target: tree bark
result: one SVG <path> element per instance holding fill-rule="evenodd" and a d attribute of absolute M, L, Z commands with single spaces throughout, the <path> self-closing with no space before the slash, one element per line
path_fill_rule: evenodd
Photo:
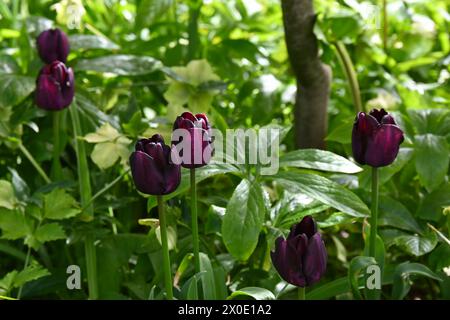
<path fill-rule="evenodd" d="M 325 138 L 327 131 L 327 109 L 331 78 L 331 70 L 329 66 L 322 63 L 319 58 L 317 39 L 313 31 L 316 18 L 313 7 L 312 0 L 282 0 L 282 5 L 283 19 L 287 49 L 291 66 L 297 81 L 297 89 L 294 114 L 295 143 L 297 148 L 325 148 Z"/>

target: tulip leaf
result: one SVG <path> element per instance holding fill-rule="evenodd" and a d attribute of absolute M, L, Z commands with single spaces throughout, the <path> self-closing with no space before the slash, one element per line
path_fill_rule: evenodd
<path fill-rule="evenodd" d="M 363 170 L 354 163 L 343 157 L 328 151 L 313 149 L 300 149 L 287 153 L 280 158 L 280 167 L 286 166 L 318 170 L 351 174 L 360 172 Z"/>
<path fill-rule="evenodd" d="M 227 297 L 227 300 L 232 300 L 236 298 L 240 298 L 241 299 L 246 297 L 251 298 L 255 300 L 275 300 L 275 298 L 274 294 L 270 291 L 264 288 L 256 287 L 245 287 L 233 292 L 232 294 Z"/>
<path fill-rule="evenodd" d="M 132 76 L 148 74 L 156 71 L 162 69 L 162 64 L 160 61 L 148 56 L 120 55 L 111 55 L 107 56 L 103 56 L 96 58 L 80 60 L 76 66 L 76 71 L 93 71 L 103 73 L 108 73 L 126 76 Z"/>
<path fill-rule="evenodd" d="M 392 299 L 399 300 L 403 299 L 408 293 L 411 287 L 411 276 L 421 276 L 440 281 L 443 279 L 437 275 L 424 265 L 417 263 L 406 262 L 397 266 L 394 272 L 392 291 Z"/>
<path fill-rule="evenodd" d="M 48 219 L 59 220 L 70 218 L 78 215 L 81 211 L 76 200 L 63 189 L 55 188 L 49 193 L 44 196 L 44 217 Z"/>
<path fill-rule="evenodd" d="M 311 300 L 323 300 L 333 298 L 341 294 L 346 293 L 350 291 L 350 285 L 347 277 L 343 277 L 338 279 L 325 283 L 317 287 L 310 291 L 306 295 L 306 299 Z"/>
<path fill-rule="evenodd" d="M 96 35 L 89 35 L 77 34 L 69 36 L 70 50 L 79 50 L 98 49 L 113 50 L 117 50 L 121 48 L 116 44 L 107 38 Z"/>
<path fill-rule="evenodd" d="M 363 217 L 368 216 L 370 212 L 366 205 L 353 193 L 337 183 L 326 178 L 315 174 L 303 173 L 288 171 L 290 172 L 281 172 L 274 176 L 273 177 L 275 180 L 292 192 L 298 192 L 312 198 L 352 216 L 357 217 Z"/>
<path fill-rule="evenodd" d="M 21 102 L 29 95 L 30 95 L 35 88 L 35 79 L 32 77 L 25 76 L 13 74 L 0 74 L 0 107 L 14 106 Z"/>
<path fill-rule="evenodd" d="M 247 179 L 243 179 L 234 192 L 227 206 L 226 212 L 223 218 L 222 227 L 222 234 L 224 243 L 230 253 L 236 258 L 244 261 L 248 259 L 256 247 L 264 219 L 265 213 L 265 208 L 261 186 L 258 182 L 251 182 Z"/>
<path fill-rule="evenodd" d="M 206 300 L 212 300 L 216 299 L 216 285 L 215 281 L 214 274 L 211 262 L 206 254 L 200 251 L 200 272 L 204 272 L 204 275 L 200 279 L 202 285 L 203 297 Z"/>
<path fill-rule="evenodd" d="M 450 158 L 449 156 L 450 152 L 450 148 L 445 137 L 431 134 L 421 135 L 415 136 L 415 165 L 421 182 L 429 192 L 435 190 L 444 180 L 448 169 Z"/>
<path fill-rule="evenodd" d="M 348 271 L 348 280 L 354 296 L 356 299 L 361 300 L 362 298 L 358 281 L 358 278 L 361 272 L 365 270 L 368 266 L 373 265 L 377 265 L 376 261 L 373 257 L 361 256 L 357 256 L 351 260 Z"/>

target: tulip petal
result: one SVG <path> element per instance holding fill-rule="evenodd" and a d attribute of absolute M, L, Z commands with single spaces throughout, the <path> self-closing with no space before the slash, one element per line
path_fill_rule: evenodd
<path fill-rule="evenodd" d="M 70 45 L 67 37 L 65 33 L 59 29 L 50 29 L 44 31 L 38 36 L 37 41 L 37 47 L 39 55 L 45 63 L 51 63 L 56 60 L 66 62 L 66 60 L 70 50 Z"/>
<path fill-rule="evenodd" d="M 318 282 L 325 272 L 326 270 L 327 258 L 327 254 L 325 246 L 320 234 L 316 233 L 313 237 L 309 239 L 308 246 L 306 253 L 303 258 L 303 272 L 306 278 L 306 281 L 308 286 Z"/>
<path fill-rule="evenodd" d="M 161 171 L 157 167 L 154 160 L 150 156 L 143 152 L 139 151 L 136 151 L 131 154 L 130 159 L 130 163 L 133 179 L 138 190 L 143 193 L 153 195 L 160 195 L 165 194 L 166 188 L 163 175 Z"/>
<path fill-rule="evenodd" d="M 289 237 L 296 236 L 300 234 L 305 234 L 309 238 L 313 236 L 317 231 L 317 227 L 315 222 L 312 216 L 308 215 L 303 218 L 301 222 L 293 226 L 289 235 L 288 238 L 289 240 Z"/>
<path fill-rule="evenodd" d="M 379 123 L 381 123 L 383 117 L 387 115 L 388 114 L 385 110 L 384 108 L 379 109 L 381 110 L 376 109 L 372 109 L 369 113 L 369 115 L 373 116 L 378 122 Z"/>
<path fill-rule="evenodd" d="M 396 125 L 396 123 L 394 119 L 391 115 L 388 114 L 384 116 L 383 117 L 381 121 L 382 124 L 389 124 Z"/>
<path fill-rule="evenodd" d="M 397 126 L 389 124 L 385 124 L 381 126 L 369 137 L 365 157 L 365 162 L 369 165 L 375 167 L 379 167 L 386 166 L 392 163 L 395 159 L 398 153 L 400 144 L 402 143 L 404 139 L 402 130 Z"/>
<path fill-rule="evenodd" d="M 365 164 L 365 154 L 367 146 L 367 142 L 368 138 L 372 133 L 379 125 L 378 121 L 372 116 L 361 112 L 357 116 L 355 122 L 353 126 L 352 135 L 352 146 L 353 156 L 356 161 L 361 164 Z"/>
<path fill-rule="evenodd" d="M 295 249 L 290 245 L 288 245 L 288 241 L 282 238 L 284 237 L 280 237 L 276 239 L 275 246 L 275 251 L 271 252 L 271 256 L 272 262 L 274 266 L 282 278 L 289 283 L 294 285 L 303 287 L 306 285 L 306 281 L 301 272 L 301 267 L 297 263 L 297 258 Z"/>

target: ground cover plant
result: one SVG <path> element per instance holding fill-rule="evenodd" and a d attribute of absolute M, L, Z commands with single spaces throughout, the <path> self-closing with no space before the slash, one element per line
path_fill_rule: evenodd
<path fill-rule="evenodd" d="M 45 1 L 8 0 L 0 2 L 0 299 L 259 299 L 450 299 L 450 89 L 449 5 L 446 1 L 274 0 L 143 0 Z"/>

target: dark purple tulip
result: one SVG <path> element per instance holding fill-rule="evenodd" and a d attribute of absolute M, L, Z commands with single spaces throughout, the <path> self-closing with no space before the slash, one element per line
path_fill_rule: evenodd
<path fill-rule="evenodd" d="M 213 151 L 211 135 L 210 131 L 211 129 L 207 116 L 204 114 L 198 114 L 194 115 L 189 112 L 184 112 L 182 115 L 177 117 L 173 126 L 173 130 L 180 129 L 188 130 L 188 135 L 191 140 L 186 142 L 191 151 L 190 159 L 183 159 L 183 151 L 180 152 L 181 164 L 184 168 L 196 168 L 204 166 L 210 161 Z M 181 137 L 179 141 L 173 141 L 171 142 L 180 148 L 179 144 L 184 142 Z"/>
<path fill-rule="evenodd" d="M 74 93 L 74 75 L 72 69 L 65 66 L 65 64 L 59 61 L 55 61 L 50 64 L 44 66 L 41 70 L 38 76 L 37 81 L 35 97 L 36 104 L 41 108 L 48 110 L 60 110 L 69 106 L 73 99 Z"/>
<path fill-rule="evenodd" d="M 70 50 L 70 47 L 67 35 L 59 29 L 49 29 L 44 31 L 38 36 L 37 41 L 37 47 L 40 58 L 46 63 L 49 64 L 56 60 L 61 61 L 65 63 Z"/>
<path fill-rule="evenodd" d="M 352 145 L 353 155 L 356 161 L 361 164 L 367 164 L 373 167 L 382 167 L 391 164 L 397 156 L 400 144 L 403 142 L 404 138 L 402 131 L 396 124 L 392 116 L 387 113 L 384 109 L 379 110 L 374 109 L 367 114 L 363 112 L 359 112 L 355 120 L 352 133 Z"/>
<path fill-rule="evenodd" d="M 177 188 L 180 183 L 181 177 L 181 167 L 171 162 L 171 148 L 165 144 L 161 135 L 156 134 L 148 139 L 141 139 L 136 143 L 135 150 L 130 157 L 130 163 L 133 179 L 137 189 L 143 193 L 151 195 L 163 195 L 171 193 Z"/>
<path fill-rule="evenodd" d="M 301 222 L 292 227 L 287 239 L 280 237 L 276 239 L 275 247 L 275 251 L 271 252 L 271 257 L 273 264 L 280 275 L 287 282 L 296 286 L 303 287 L 312 285 L 320 280 L 326 270 L 327 258 L 327 254 L 325 246 L 320 234 L 317 231 L 316 223 L 311 216 L 305 216 Z"/>

